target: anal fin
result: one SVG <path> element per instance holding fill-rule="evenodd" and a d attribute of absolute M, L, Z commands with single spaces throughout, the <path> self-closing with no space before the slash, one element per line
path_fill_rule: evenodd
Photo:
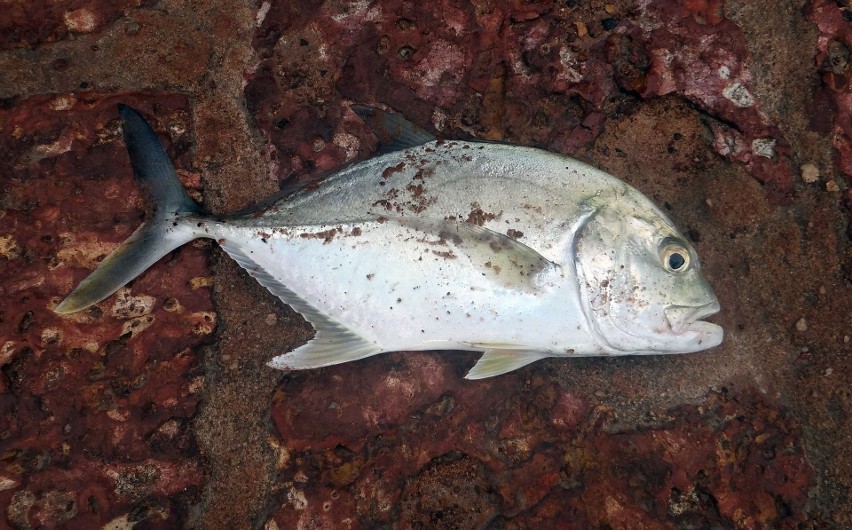
<path fill-rule="evenodd" d="M 316 330 L 316 336 L 305 344 L 289 353 L 278 355 L 267 363 L 269 367 L 285 370 L 298 370 L 324 367 L 365 358 L 383 352 L 379 346 L 365 339 L 342 324 L 328 317 L 272 276 L 262 267 L 247 256 L 233 243 L 225 242 L 220 245 L 229 255 L 253 277 L 273 294 L 302 315 Z"/>
<path fill-rule="evenodd" d="M 477 362 L 466 375 L 465 379 L 472 380 L 485 378 L 503 374 L 517 369 L 531 363 L 548 357 L 547 354 L 537 351 L 509 349 L 486 349 Z"/>

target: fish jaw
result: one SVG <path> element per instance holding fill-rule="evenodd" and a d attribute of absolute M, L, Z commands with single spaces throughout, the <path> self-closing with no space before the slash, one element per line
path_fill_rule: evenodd
<path fill-rule="evenodd" d="M 717 346 L 721 343 L 724 337 L 724 330 L 718 325 L 703 319 L 719 312 L 721 306 L 716 299 L 708 303 L 697 306 L 683 306 L 673 305 L 666 308 L 664 312 L 671 329 L 671 333 L 686 340 L 682 342 L 684 348 L 683 353 L 699 351 Z"/>

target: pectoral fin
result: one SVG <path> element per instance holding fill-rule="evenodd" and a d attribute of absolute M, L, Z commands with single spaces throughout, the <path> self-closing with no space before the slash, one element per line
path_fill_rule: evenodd
<path fill-rule="evenodd" d="M 382 352 L 381 348 L 361 337 L 355 332 L 325 315 L 269 274 L 266 270 L 248 257 L 235 245 L 226 241 L 221 246 L 228 254 L 262 285 L 284 302 L 302 315 L 316 330 L 315 337 L 302 346 L 288 353 L 276 356 L 267 363 L 269 367 L 285 370 L 295 370 L 310 369 L 333 365 L 365 358 Z"/>
<path fill-rule="evenodd" d="M 440 242 L 454 248 L 467 255 L 474 266 L 479 268 L 482 273 L 504 287 L 532 292 L 537 289 L 536 278 L 545 271 L 559 266 L 544 257 L 533 249 L 516 240 L 482 226 L 461 221 L 438 220 L 417 218 L 400 217 L 393 219 L 398 223 L 438 237 Z"/>
<path fill-rule="evenodd" d="M 531 363 L 548 357 L 548 355 L 537 351 L 502 349 L 486 349 L 481 357 L 464 378 L 471 380 L 487 378 L 503 374 L 517 369 Z"/>

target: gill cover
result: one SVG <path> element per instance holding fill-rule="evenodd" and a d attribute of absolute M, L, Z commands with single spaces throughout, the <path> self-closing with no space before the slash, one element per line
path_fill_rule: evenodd
<path fill-rule="evenodd" d="M 589 217 L 576 236 L 573 248 L 583 310 L 592 333 L 601 348 L 610 354 L 680 353 L 693 352 L 717 345 L 722 339 L 721 327 L 700 320 L 718 311 L 718 301 L 700 271 L 696 253 L 665 217 L 652 204 L 634 204 L 624 196 L 615 201 L 600 207 Z"/>

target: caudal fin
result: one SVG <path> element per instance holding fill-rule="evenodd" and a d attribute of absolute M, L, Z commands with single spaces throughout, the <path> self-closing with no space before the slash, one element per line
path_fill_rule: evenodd
<path fill-rule="evenodd" d="M 144 271 L 169 252 L 197 237 L 189 224 L 180 222 L 183 217 L 203 214 L 202 209 L 187 195 L 166 152 L 152 128 L 136 111 L 125 105 L 118 105 L 125 141 L 135 178 L 146 200 L 151 206 L 151 217 L 98 266 L 54 311 L 61 314 L 73 313 L 103 300 Z"/>

